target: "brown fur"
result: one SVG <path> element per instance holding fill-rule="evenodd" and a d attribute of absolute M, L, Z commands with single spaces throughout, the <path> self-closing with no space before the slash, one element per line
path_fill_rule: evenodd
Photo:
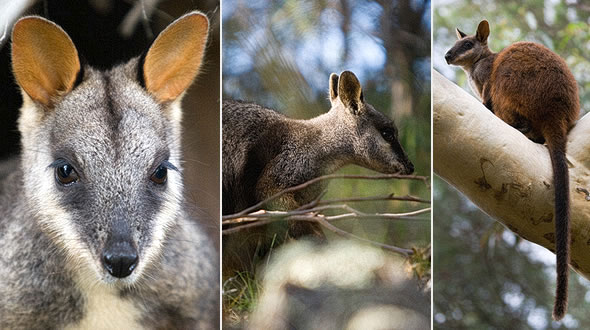
<path fill-rule="evenodd" d="M 554 174 L 557 273 L 557 281 L 556 298 L 553 315 L 556 320 L 563 318 L 567 309 L 567 290 L 570 236 L 569 229 L 569 184 L 566 151 L 567 133 L 579 116 L 579 100 L 577 83 L 564 60 L 545 46 L 530 42 L 516 42 L 498 53 L 494 53 L 487 47 L 487 38 L 489 34 L 489 23 L 484 20 L 479 25 L 475 35 L 468 36 L 457 29 L 458 42 L 445 55 L 447 63 L 461 66 L 467 73 L 473 90 L 487 107 L 502 120 L 516 128 L 532 140 L 539 143 L 547 142 Z"/>

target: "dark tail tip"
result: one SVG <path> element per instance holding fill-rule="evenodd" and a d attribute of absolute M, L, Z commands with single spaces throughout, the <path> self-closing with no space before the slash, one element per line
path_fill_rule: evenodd
<path fill-rule="evenodd" d="M 565 316 L 567 309 L 567 297 L 565 297 L 565 299 L 557 297 L 555 302 L 552 316 L 555 321 L 559 321 L 560 320 Z M 567 296 L 567 292 L 566 290 L 566 294 Z"/>
<path fill-rule="evenodd" d="M 556 287 L 555 300 L 553 312 L 553 319 L 557 321 L 562 319 L 565 315 L 567 311 L 568 301 L 568 287 L 569 277 L 568 273 L 569 269 L 568 267 L 569 255 L 568 250 L 564 249 L 557 252 L 557 283 Z M 567 234 L 562 234 L 562 235 L 567 237 Z"/>

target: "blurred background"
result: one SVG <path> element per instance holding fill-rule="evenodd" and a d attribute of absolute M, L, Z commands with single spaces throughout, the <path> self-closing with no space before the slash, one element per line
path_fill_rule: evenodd
<path fill-rule="evenodd" d="M 361 82 L 366 101 L 395 121 L 400 133 L 400 141 L 416 169 L 415 175 L 430 176 L 430 11 L 430 1 L 400 0 L 380 0 L 264 1 L 224 0 L 222 16 L 223 32 L 223 73 L 222 92 L 224 98 L 251 101 L 274 109 L 292 118 L 305 119 L 317 116 L 329 110 L 328 83 L 329 75 L 347 70 L 354 72 Z M 430 214 L 426 213 L 411 221 L 385 221 L 376 219 L 341 221 L 335 225 L 356 235 L 406 248 L 427 246 L 430 242 Z M 420 181 L 402 180 L 372 181 L 364 180 L 333 180 L 324 199 L 394 194 L 398 197 L 408 194 L 430 200 L 430 187 Z M 413 202 L 384 201 L 350 205 L 367 213 L 414 211 L 425 206 Z M 356 166 L 348 166 L 338 172 L 348 174 L 377 174 Z M 250 306 L 233 306 L 246 309 Z"/>
<path fill-rule="evenodd" d="M 126 61 L 146 51 L 153 40 L 163 28 L 183 14 L 196 9 L 206 14 L 210 20 L 210 32 L 208 44 L 200 74 L 185 96 L 183 103 L 183 135 L 185 190 L 190 213 L 205 227 L 214 241 L 219 242 L 219 78 L 220 74 L 219 0 L 194 1 L 190 0 L 90 0 L 86 1 L 72 0 L 0 0 L 0 86 L 0 108 L 3 118 L 0 122 L 0 159 L 18 155 L 20 144 L 20 137 L 16 127 L 16 121 L 22 101 L 21 95 L 11 71 L 10 58 L 10 30 L 16 19 L 23 15 L 40 15 L 53 21 L 62 27 L 72 39 L 79 53 L 90 66 L 105 69 Z"/>
<path fill-rule="evenodd" d="M 435 210 L 433 217 L 434 245 L 434 329 L 558 329 L 590 327 L 590 283 L 570 269 L 569 306 L 568 315 L 560 322 L 554 322 L 551 318 L 555 286 L 555 255 L 544 248 L 522 239 L 482 212 L 466 198 L 440 178 L 435 177 L 433 190 Z M 491 50 L 497 52 L 514 42 L 526 40 L 542 43 L 563 57 L 578 81 L 583 116 L 590 108 L 590 35 L 588 27 L 590 8 L 587 1 L 564 0 L 488 1 L 448 0 L 437 0 L 433 5 L 433 68 L 471 93 L 465 73 L 458 67 L 447 66 L 443 56 L 456 40 L 455 27 L 468 34 L 474 34 L 478 24 L 484 18 L 489 21 L 491 30 L 488 42 Z"/>

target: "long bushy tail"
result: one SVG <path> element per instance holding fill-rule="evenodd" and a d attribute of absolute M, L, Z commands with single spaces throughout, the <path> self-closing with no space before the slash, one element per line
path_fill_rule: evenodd
<path fill-rule="evenodd" d="M 564 133 L 562 136 L 547 136 L 547 145 L 549 149 L 552 164 L 555 193 L 555 241 L 557 282 L 556 293 L 553 314 L 553 319 L 558 320 L 563 318 L 567 311 L 568 291 L 568 275 L 570 255 L 569 256 L 570 244 L 570 231 L 569 188 L 569 180 L 568 169 L 565 150 L 566 150 L 566 137 Z"/>

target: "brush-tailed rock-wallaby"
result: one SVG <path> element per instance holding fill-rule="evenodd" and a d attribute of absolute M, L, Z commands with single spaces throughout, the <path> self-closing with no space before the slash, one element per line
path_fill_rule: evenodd
<path fill-rule="evenodd" d="M 487 40 L 490 31 L 488 22 L 484 20 L 479 23 L 476 35 L 468 35 L 456 29 L 458 40 L 445 56 L 448 64 L 461 66 L 468 76 L 471 87 L 474 92 L 488 109 L 505 122 L 516 128 L 532 140 L 539 143 L 545 142 L 548 147 L 553 169 L 555 197 L 555 233 L 557 268 L 557 287 L 553 316 L 557 321 L 566 314 L 570 235 L 569 228 L 569 184 L 566 152 L 567 134 L 578 118 L 580 111 L 577 83 L 564 60 L 546 47 L 532 42 L 516 42 L 496 54 L 488 48 Z"/>
<path fill-rule="evenodd" d="M 414 168 L 398 140 L 398 130 L 392 121 L 364 100 L 360 82 L 352 72 L 344 71 L 340 76 L 332 74 L 329 81 L 331 108 L 327 113 L 308 120 L 292 119 L 272 110 L 256 104 L 237 101 L 223 101 L 223 214 L 231 214 L 253 205 L 282 190 L 305 182 L 316 177 L 330 173 L 347 164 L 355 164 L 384 173 L 411 174 Z M 318 184 L 298 192 L 286 195 L 274 204 L 275 208 L 292 209 L 309 202 L 316 198 L 322 187 Z"/>
<path fill-rule="evenodd" d="M 303 183 L 321 175 L 328 174 L 347 164 L 355 164 L 384 173 L 411 174 L 414 168 L 398 140 L 398 130 L 392 121 L 365 101 L 360 82 L 351 71 L 343 71 L 340 76 L 332 74 L 329 80 L 329 94 L 332 107 L 328 112 L 308 120 L 292 119 L 272 110 L 256 104 L 236 101 L 224 101 L 222 125 L 223 135 L 223 167 L 222 182 L 223 214 L 232 214 L 255 204 L 285 189 Z M 293 193 L 286 194 L 267 206 L 272 209 L 291 210 L 310 202 L 320 194 L 326 184 L 321 182 Z M 314 223 L 293 222 L 289 224 L 290 236 L 321 235 L 320 227 Z"/>
<path fill-rule="evenodd" d="M 12 35 L 12 62 L 15 78 L 22 90 L 23 102 L 18 125 L 22 138 L 21 158 L 0 166 L 0 272 L 0 329 L 39 329 L 74 328 L 78 329 L 217 328 L 218 310 L 218 260 L 211 242 L 195 222 L 187 216 L 183 193 L 180 141 L 181 97 L 198 73 L 208 34 L 208 19 L 202 13 L 192 12 L 178 19 L 162 32 L 144 55 L 107 71 L 100 71 L 82 64 L 72 40 L 58 25 L 40 17 L 24 17 L 15 24 Z"/>

